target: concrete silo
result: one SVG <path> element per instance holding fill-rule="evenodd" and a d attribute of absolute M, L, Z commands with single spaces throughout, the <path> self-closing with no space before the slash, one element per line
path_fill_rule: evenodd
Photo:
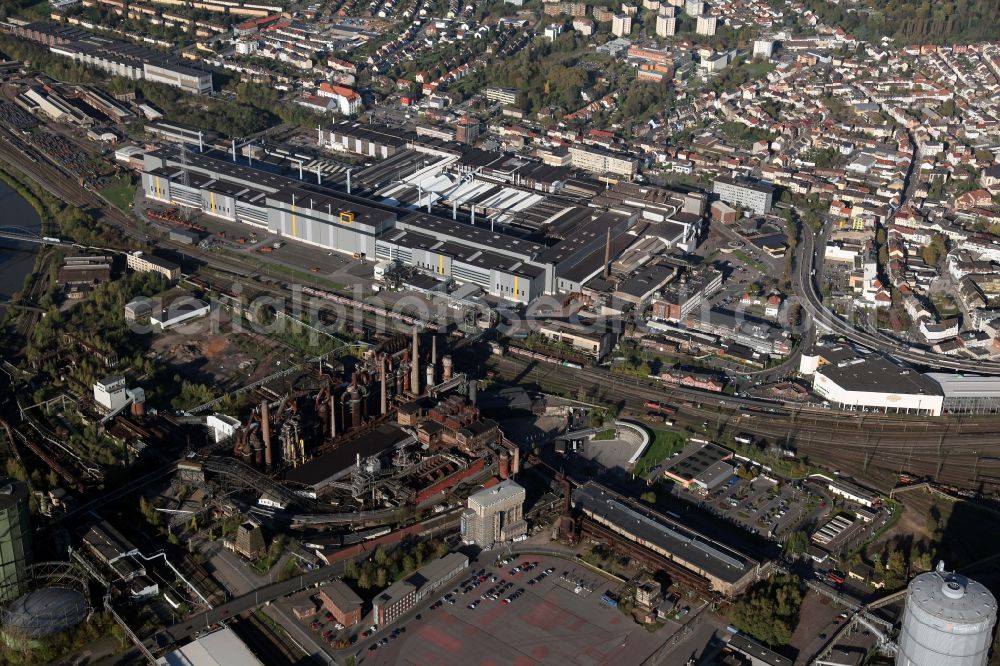
<path fill-rule="evenodd" d="M 13 479 L 0 479 L 0 603 L 9 602 L 21 595 L 26 579 L 26 571 L 31 559 L 31 533 L 27 485 L 21 482 Z"/>
<path fill-rule="evenodd" d="M 994 596 L 985 586 L 959 574 L 946 572 L 942 562 L 937 570 L 919 575 L 912 580 L 908 588 L 896 664 L 900 666 L 986 666 L 992 639 L 992 630 L 997 614 L 997 604 Z"/>

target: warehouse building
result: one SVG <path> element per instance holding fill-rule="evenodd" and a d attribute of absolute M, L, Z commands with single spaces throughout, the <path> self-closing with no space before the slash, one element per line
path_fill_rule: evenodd
<path fill-rule="evenodd" d="M 960 413 L 985 414 L 1000 413 L 1000 377 L 983 376 L 945 373 L 929 373 L 925 376 L 937 383 L 943 394 L 942 411 L 946 413 Z"/>
<path fill-rule="evenodd" d="M 476 284 L 488 292 L 516 302 L 527 303 L 548 291 L 548 272 L 546 266 L 533 258 L 544 250 L 543 246 L 514 237 L 495 233 L 484 227 L 476 227 L 445 219 L 423 214 L 417 214 L 395 222 L 395 229 L 382 234 L 375 244 L 376 257 L 381 260 L 394 260 L 430 273 L 438 279 L 452 278 L 459 282 Z"/>
<path fill-rule="evenodd" d="M 145 568 L 132 557 L 138 552 L 135 546 L 122 535 L 109 523 L 103 520 L 93 526 L 83 535 L 83 544 L 86 550 L 99 562 L 107 567 L 115 574 L 115 578 L 127 582 L 139 577 L 145 576 Z"/>
<path fill-rule="evenodd" d="M 203 635 L 186 645 L 169 652 L 156 660 L 156 666 L 264 666 L 232 629 L 224 627 L 215 631 Z"/>
<path fill-rule="evenodd" d="M 675 481 L 687 489 L 694 487 L 703 492 L 710 491 L 729 479 L 736 469 L 728 461 L 733 458 L 733 452 L 713 443 L 691 443 L 676 457 L 672 459 L 664 471 L 664 476 Z"/>
<path fill-rule="evenodd" d="M 839 478 L 834 478 L 821 474 L 811 474 L 810 478 L 826 485 L 827 489 L 834 495 L 845 498 L 847 500 L 861 505 L 870 508 L 880 504 L 880 499 L 879 494 L 851 483 Z"/>
<path fill-rule="evenodd" d="M 872 355 L 867 357 L 856 357 L 817 368 L 813 376 L 813 389 L 816 394 L 843 409 L 863 411 L 896 412 L 923 414 L 938 416 L 942 413 L 944 398 L 940 384 L 913 369 L 900 366 L 882 355 Z"/>
<path fill-rule="evenodd" d="M 757 579 L 761 572 L 759 563 L 736 550 L 703 535 L 680 523 L 591 481 L 573 491 L 572 504 L 586 519 L 599 527 L 597 531 L 609 538 L 616 538 L 633 545 L 633 552 L 640 548 L 651 558 L 704 580 L 712 590 L 729 597 L 739 594 Z"/>
<path fill-rule="evenodd" d="M 636 239 L 627 233 L 638 217 L 579 207 L 576 223 L 548 247 L 502 232 L 334 191 L 330 188 L 239 164 L 212 153 L 198 153 L 170 147 L 145 154 L 141 185 L 148 199 L 195 209 L 207 215 L 262 228 L 286 238 L 340 252 L 385 260 L 394 260 L 440 279 L 476 285 L 493 295 L 513 302 L 528 303 L 541 295 L 562 292 L 564 286 L 579 286 L 577 274 L 600 272 L 609 233 L 612 242 L 626 235 L 629 243 Z"/>

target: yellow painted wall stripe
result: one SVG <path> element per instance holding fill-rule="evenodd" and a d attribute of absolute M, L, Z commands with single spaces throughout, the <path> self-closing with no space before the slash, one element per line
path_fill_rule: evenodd
<path fill-rule="evenodd" d="M 516 299 L 519 295 L 518 287 L 519 283 L 519 280 L 517 276 L 514 276 L 514 294 Z"/>
<path fill-rule="evenodd" d="M 292 236 L 297 238 L 297 219 L 294 204 L 291 208 L 292 213 L 291 214 Z"/>
<path fill-rule="evenodd" d="M 212 210 L 214 211 L 215 209 L 215 196 L 214 192 L 210 192 L 210 205 Z"/>
<path fill-rule="evenodd" d="M 444 275 L 444 262 L 443 255 L 439 255 L 439 267 L 438 269 L 440 274 Z"/>

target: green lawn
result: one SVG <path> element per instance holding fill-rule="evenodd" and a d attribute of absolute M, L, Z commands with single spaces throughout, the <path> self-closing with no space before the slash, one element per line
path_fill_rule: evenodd
<path fill-rule="evenodd" d="M 615 428 L 609 428 L 598 432 L 593 436 L 593 440 L 602 441 L 611 440 L 616 437 L 616 432 Z"/>
<path fill-rule="evenodd" d="M 654 438 L 645 452 L 636 463 L 635 470 L 636 475 L 645 475 L 651 469 L 669 456 L 683 448 L 687 441 L 686 436 L 678 432 L 667 430 L 654 430 Z"/>
<path fill-rule="evenodd" d="M 100 190 L 101 195 L 110 201 L 115 206 L 123 211 L 128 212 L 134 201 L 135 191 L 135 186 L 128 177 L 124 177 L 115 180 L 107 187 Z"/>

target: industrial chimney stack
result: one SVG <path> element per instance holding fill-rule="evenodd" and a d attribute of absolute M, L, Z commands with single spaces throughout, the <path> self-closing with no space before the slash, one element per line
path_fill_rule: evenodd
<path fill-rule="evenodd" d="M 387 380 L 386 369 L 386 361 L 385 356 L 380 356 L 380 414 L 384 416 L 387 412 L 387 388 L 386 384 Z"/>
<path fill-rule="evenodd" d="M 417 327 L 414 327 L 412 334 L 412 348 L 411 369 L 410 390 L 413 395 L 420 395 L 419 356 L 419 336 Z"/>
<path fill-rule="evenodd" d="M 269 407 L 268 403 L 265 399 L 261 404 L 261 420 L 262 434 L 264 446 L 265 462 L 265 466 L 267 470 L 271 470 L 273 463 L 273 456 L 271 438 L 270 426 Z"/>

